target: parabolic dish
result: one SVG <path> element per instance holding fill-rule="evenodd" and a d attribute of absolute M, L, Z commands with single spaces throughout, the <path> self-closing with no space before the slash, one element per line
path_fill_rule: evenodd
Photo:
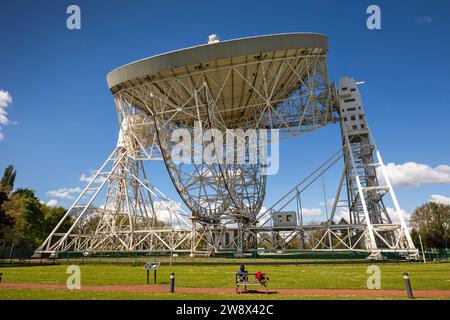
<path fill-rule="evenodd" d="M 108 86 L 113 94 L 122 93 L 144 109 L 153 107 L 146 101 L 150 91 L 163 97 L 167 97 L 174 106 L 183 107 L 184 112 L 177 114 L 166 110 L 166 118 L 186 126 L 192 125 L 193 118 L 184 113 L 194 113 L 194 101 L 186 102 L 194 89 L 202 82 L 206 82 L 213 98 L 218 96 L 216 110 L 227 127 L 233 127 L 255 121 L 256 115 L 261 114 L 260 102 L 262 92 L 267 92 L 269 87 L 271 92 L 270 100 L 275 102 L 283 101 L 302 85 L 302 81 L 307 82 L 312 72 L 306 65 L 311 64 L 311 60 L 325 58 L 328 48 L 326 35 L 312 33 L 289 33 L 283 34 L 261 36 L 225 41 L 178 50 L 154 56 L 125 65 L 107 74 Z M 268 62 L 262 66 L 260 62 Z"/>
<path fill-rule="evenodd" d="M 295 136 L 320 128 L 333 120 L 331 109 L 331 88 L 328 80 L 326 56 L 328 50 L 326 35 L 310 33 L 288 33 L 230 40 L 187 48 L 154 56 L 128 64 L 109 73 L 107 77 L 108 84 L 121 114 L 144 113 L 143 117 L 150 119 L 149 124 L 154 126 L 156 135 L 167 169 L 178 192 L 193 214 L 202 220 L 216 223 L 225 217 L 245 217 L 252 223 L 256 223 L 253 219 L 260 210 L 265 196 L 266 176 L 261 174 L 262 163 L 221 163 L 215 164 L 196 163 L 192 165 L 178 164 L 172 157 L 172 133 L 179 128 L 191 131 L 200 123 L 202 130 L 212 128 L 223 131 L 227 129 L 280 129 L 280 138 Z M 133 131 L 133 125 L 128 119 L 128 124 Z M 147 132 L 140 127 L 138 132 Z"/>

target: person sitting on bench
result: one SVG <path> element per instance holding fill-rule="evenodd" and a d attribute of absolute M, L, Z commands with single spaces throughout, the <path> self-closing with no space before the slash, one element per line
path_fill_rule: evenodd
<path fill-rule="evenodd" d="M 245 270 L 245 265 L 242 264 L 240 267 L 240 270 L 236 273 L 239 275 L 244 276 L 248 274 L 248 272 L 249 271 Z M 244 281 L 246 281 L 246 279 L 248 277 L 240 277 L 241 279 L 245 279 Z"/>
<path fill-rule="evenodd" d="M 270 279 L 264 275 L 261 271 L 257 271 L 259 272 L 256 272 L 256 279 L 257 279 L 259 283 L 264 283 Z"/>
<path fill-rule="evenodd" d="M 247 276 L 248 272 L 249 271 L 245 270 L 245 265 L 243 264 L 241 265 L 240 266 L 240 270 L 236 273 L 238 276 L 238 282 L 246 282 L 248 281 L 248 277 Z M 244 286 L 244 290 L 246 290 L 246 286 Z"/>

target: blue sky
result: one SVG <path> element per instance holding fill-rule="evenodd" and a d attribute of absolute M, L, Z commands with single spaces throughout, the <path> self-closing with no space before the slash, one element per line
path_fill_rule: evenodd
<path fill-rule="evenodd" d="M 329 39 L 329 76 L 334 81 L 345 75 L 367 82 L 360 88 L 369 122 L 385 161 L 397 164 L 392 169 L 397 178 L 397 193 L 402 207 L 408 212 L 435 195 L 442 195 L 441 201 L 450 201 L 450 163 L 450 79 L 450 2 L 442 0 L 428 1 L 274 1 L 103 1 L 99 0 L 81 1 L 0 1 L 0 90 L 7 91 L 12 99 L 3 103 L 10 123 L 1 123 L 0 168 L 12 163 L 18 172 L 15 186 L 33 188 L 44 202 L 55 198 L 60 205 L 69 206 L 71 200 L 48 196 L 47 192 L 64 188 L 82 187 L 81 175 L 99 167 L 116 144 L 118 124 L 112 97 L 107 88 L 105 76 L 108 72 L 126 63 L 162 52 L 205 43 L 209 34 L 216 33 L 222 40 L 257 35 L 290 32 L 317 32 L 326 34 Z M 339 129 L 335 124 L 310 135 L 281 144 L 280 172 L 269 177 L 266 207 L 270 204 L 340 147 Z M 172 198 L 178 200 L 164 167 L 156 162 L 149 173 L 156 185 Z M 70 31 L 66 27 L 66 8 L 71 4 L 79 5 L 82 13 L 81 30 Z M 366 7 L 376 3 L 381 9 L 381 30 L 366 29 Z M 333 198 L 337 183 L 336 170 L 325 177 L 327 198 Z M 306 200 L 306 207 L 318 209 L 323 198 L 320 192 L 312 191 Z M 416 163 L 404 166 L 408 162 Z"/>

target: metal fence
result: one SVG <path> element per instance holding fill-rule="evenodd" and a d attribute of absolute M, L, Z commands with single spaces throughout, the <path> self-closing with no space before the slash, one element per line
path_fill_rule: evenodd
<path fill-rule="evenodd" d="M 149 261 L 158 261 L 164 264 L 234 264 L 238 263 L 257 264 L 339 264 L 368 263 L 372 262 L 368 259 L 368 253 L 355 251 L 349 252 L 334 252 L 306 251 L 290 253 L 282 253 L 264 254 L 256 251 L 247 253 L 242 257 L 236 257 L 232 254 L 218 253 L 210 257 L 190 257 L 189 254 L 160 254 L 140 252 L 125 252 L 119 251 L 98 253 L 86 255 L 81 252 L 60 252 L 57 259 L 52 259 L 42 258 L 36 259 L 32 258 L 33 250 L 13 247 L 7 248 L 8 247 L 0 248 L 0 264 L 103 264 L 140 264 Z M 431 249 L 423 252 L 419 252 L 418 261 L 437 262 L 448 262 L 450 255 L 450 249 Z M 394 253 L 383 253 L 385 259 L 378 262 L 384 263 L 396 263 L 408 261 L 403 257 Z"/>

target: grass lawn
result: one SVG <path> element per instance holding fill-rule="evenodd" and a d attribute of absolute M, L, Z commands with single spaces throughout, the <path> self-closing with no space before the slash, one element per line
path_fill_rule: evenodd
<path fill-rule="evenodd" d="M 188 294 L 176 293 L 172 294 L 164 293 L 138 293 L 116 292 L 89 292 L 61 290 L 37 290 L 15 289 L 0 289 L 0 300 L 143 300 L 147 299 L 152 300 L 267 300 L 281 300 L 285 299 L 294 300 L 407 300 L 407 297 L 391 297 L 355 296 L 316 296 L 294 295 L 266 295 L 262 294 L 256 295 L 249 294 L 247 295 L 211 294 Z M 427 298 L 420 298 L 417 300 L 430 300 Z"/>
<path fill-rule="evenodd" d="M 279 266 L 269 265 L 247 266 L 249 272 L 263 271 L 269 275 L 271 288 L 281 289 L 285 288 L 312 289 L 366 289 L 367 273 L 367 265 L 287 265 Z M 217 299 L 221 300 L 232 299 L 282 299 L 300 299 L 309 298 L 316 299 L 317 297 L 271 295 L 271 296 L 258 295 L 182 294 L 178 293 L 171 295 L 159 293 L 85 292 L 76 292 L 60 290 L 51 291 L 46 290 L 0 289 L 0 299 L 144 299 Z M 404 290 L 403 272 L 409 272 L 413 289 L 434 290 L 450 290 L 450 265 L 446 263 L 425 264 L 417 263 L 405 263 L 401 264 L 379 264 L 381 271 L 381 289 L 395 289 Z M 235 274 L 239 266 L 188 265 L 160 266 L 157 284 L 169 284 L 169 273 L 174 272 L 176 279 L 176 286 L 187 287 L 234 288 Z M 110 265 L 81 265 L 81 285 L 145 284 L 146 274 L 142 266 Z M 65 284 L 68 276 L 66 272 L 67 265 L 53 265 L 51 266 L 2 267 L 0 269 L 3 274 L 3 283 L 22 283 Z"/>

